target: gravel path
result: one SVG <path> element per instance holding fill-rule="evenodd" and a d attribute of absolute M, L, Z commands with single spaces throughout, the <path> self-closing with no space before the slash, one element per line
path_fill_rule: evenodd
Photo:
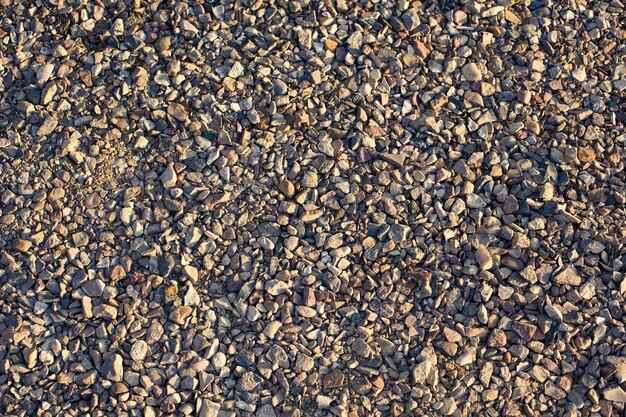
<path fill-rule="evenodd" d="M 484 1 L 150 0 L 0 0 L 0 416 L 111 416 L 286 417 L 437 416 L 616 417 L 626 415 L 626 337 L 624 310 L 626 274 L 626 5 L 621 1 L 488 0 Z"/>

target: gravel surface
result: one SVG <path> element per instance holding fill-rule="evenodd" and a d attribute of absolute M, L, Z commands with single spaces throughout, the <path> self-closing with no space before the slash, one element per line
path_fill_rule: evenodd
<path fill-rule="evenodd" d="M 618 417 L 626 414 L 626 338 L 624 310 L 626 291 L 626 177 L 626 7 L 622 1 L 488 0 L 484 1 L 142 0 L 0 0 L 0 416 L 197 416 L 201 417 L 432 416 Z"/>

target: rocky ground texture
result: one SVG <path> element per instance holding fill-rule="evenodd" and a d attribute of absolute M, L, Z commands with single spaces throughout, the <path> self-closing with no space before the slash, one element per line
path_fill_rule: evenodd
<path fill-rule="evenodd" d="M 626 5 L 621 1 L 485 0 L 396 1 L 300 0 L 154 1 L 0 0 L 0 416 L 198 416 L 202 417 L 409 416 L 528 416 L 607 417 L 624 415 L 626 402 L 625 243 Z"/>

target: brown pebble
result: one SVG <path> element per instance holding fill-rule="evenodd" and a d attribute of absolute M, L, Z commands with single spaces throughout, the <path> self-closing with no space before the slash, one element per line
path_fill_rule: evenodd
<path fill-rule="evenodd" d="M 15 241 L 14 239 L 12 246 L 13 250 L 14 250 L 25 253 L 29 251 L 32 245 L 32 242 L 28 240 L 22 239 L 16 239 Z"/>
<path fill-rule="evenodd" d="M 97 207 L 101 204 L 101 200 L 100 196 L 96 193 L 90 193 L 85 199 L 85 205 L 88 209 L 92 209 Z"/>
<path fill-rule="evenodd" d="M 284 180 L 280 180 L 278 187 L 281 193 L 288 197 L 293 197 L 295 194 L 295 188 L 294 184 L 290 181 L 286 179 L 282 179 Z"/>
<path fill-rule="evenodd" d="M 577 151 L 577 155 L 579 160 L 584 163 L 588 163 L 593 162 L 596 158 L 596 154 L 594 150 L 588 147 L 580 147 Z"/>
<path fill-rule="evenodd" d="M 344 383 L 344 375 L 342 371 L 338 369 L 336 369 L 324 376 L 323 381 L 323 386 L 325 389 L 329 389 L 341 387 Z"/>

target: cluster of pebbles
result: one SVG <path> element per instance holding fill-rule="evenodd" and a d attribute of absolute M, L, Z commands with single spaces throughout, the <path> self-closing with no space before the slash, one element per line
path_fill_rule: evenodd
<path fill-rule="evenodd" d="M 158 1 L 0 0 L 0 415 L 5 416 L 196 416 L 203 417 L 396 416 L 528 416 L 605 417 L 625 415 L 626 394 L 625 267 L 626 7 L 622 1 L 486 0 L 405 1 L 294 0 Z"/>

